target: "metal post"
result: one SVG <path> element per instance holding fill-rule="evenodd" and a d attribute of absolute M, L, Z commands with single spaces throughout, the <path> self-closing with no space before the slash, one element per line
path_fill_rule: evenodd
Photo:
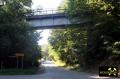
<path fill-rule="evenodd" d="M 22 70 L 23 68 L 23 63 L 24 65 L 23 60 L 24 57 L 22 55 Z"/>
<path fill-rule="evenodd" d="M 47 15 L 47 11 L 46 9 L 46 13 Z"/>
<path fill-rule="evenodd" d="M 52 16 L 53 22 L 53 26 L 54 24 L 54 16 Z M 53 11 L 52 9 L 52 13 L 53 15 Z"/>
<path fill-rule="evenodd" d="M 53 10 L 51 10 L 52 12 L 53 15 Z"/>
<path fill-rule="evenodd" d="M 18 55 L 17 58 L 17 70 L 18 68 L 18 63 L 19 65 L 18 59 Z"/>

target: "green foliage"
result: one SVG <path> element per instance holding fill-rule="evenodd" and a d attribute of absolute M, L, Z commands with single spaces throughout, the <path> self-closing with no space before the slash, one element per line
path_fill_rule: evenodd
<path fill-rule="evenodd" d="M 48 52 L 49 56 L 52 60 L 56 62 L 58 60 L 60 60 L 59 56 L 60 58 L 59 54 L 60 53 L 58 53 L 53 50 L 51 45 L 49 45 L 48 48 L 49 49 Z"/>
<path fill-rule="evenodd" d="M 58 8 L 59 9 L 67 9 L 68 7 L 67 3 L 68 5 L 68 0 L 63 0 Z"/>
<path fill-rule="evenodd" d="M 55 52 L 54 54 L 57 53 L 58 58 L 63 61 L 68 65 L 73 65 L 80 64 L 80 58 L 82 58 L 82 54 L 84 54 L 86 49 L 87 38 L 87 34 L 85 30 L 84 29 L 76 28 L 69 28 L 65 29 L 53 30 L 51 35 L 49 39 L 49 41 Z"/>
<path fill-rule="evenodd" d="M 9 2 L 5 2 L 7 3 L 1 7 L 0 8 L 0 38 L 0 62 L 2 62 L 6 61 L 9 56 L 15 56 L 15 53 L 24 53 L 25 55 L 24 61 L 30 65 L 28 66 L 32 65 L 33 62 L 35 65 L 38 64 L 38 59 L 42 58 L 41 57 L 40 50 L 38 46 L 37 42 L 40 38 L 40 34 L 36 32 L 33 30 L 32 29 L 29 24 L 25 21 L 25 14 L 30 10 L 28 9 L 27 9 L 23 6 L 28 5 L 25 3 L 27 3 L 26 1 L 30 2 L 29 1 L 31 0 L 25 0 L 27 1 L 21 0 L 10 0 Z"/>
<path fill-rule="evenodd" d="M 45 44 L 41 46 L 42 51 L 41 52 L 43 58 L 47 60 L 51 60 L 50 56 L 49 55 L 49 49 L 50 51 L 49 46 L 48 44 Z"/>
<path fill-rule="evenodd" d="M 70 22 L 80 22 L 82 18 L 82 20 L 91 20 L 91 24 L 89 23 L 85 26 L 87 26 L 87 28 L 83 30 L 83 28 L 70 28 L 59 30 L 53 30 L 52 33 L 51 38 L 50 36 L 49 41 L 54 50 L 57 54 L 60 59 L 64 61 L 68 64 L 71 65 L 78 64 L 78 62 L 81 66 L 89 68 L 90 67 L 96 67 L 102 63 L 109 61 L 109 63 L 119 63 L 120 64 L 119 60 L 120 56 L 119 52 L 120 50 L 120 43 L 119 45 L 120 37 L 119 39 L 120 33 L 120 11 L 119 11 L 120 9 L 119 4 L 120 6 L 120 1 L 118 0 L 64 0 L 65 4 L 64 2 L 60 7 L 67 9 L 67 14 L 72 21 Z M 104 65 L 107 64 L 106 62 Z M 75 27 L 74 25 L 73 27 Z M 111 62 L 110 61 L 111 59 Z M 114 62 L 115 61 L 117 62 Z"/>
<path fill-rule="evenodd" d="M 71 18 L 73 18 L 78 19 L 75 21 L 79 21 L 82 17 L 85 18 L 90 18 L 92 22 L 92 25 L 89 25 L 88 30 L 88 48 L 86 56 L 86 62 L 87 66 L 92 66 L 98 64 L 99 64 L 106 59 L 110 57 L 108 56 L 113 56 L 114 54 L 114 52 L 119 52 L 119 44 L 118 47 L 114 44 L 120 40 L 119 35 L 120 37 L 120 31 L 119 33 L 120 27 L 120 22 L 119 18 L 120 14 L 119 12 L 120 9 L 119 4 L 120 6 L 119 0 L 69 0 L 68 9 L 68 14 L 69 14 Z M 90 10 L 90 14 L 89 12 Z M 119 55 L 118 56 L 119 58 Z"/>

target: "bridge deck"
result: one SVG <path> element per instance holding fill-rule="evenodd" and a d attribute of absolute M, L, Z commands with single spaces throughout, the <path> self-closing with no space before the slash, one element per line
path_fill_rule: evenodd
<path fill-rule="evenodd" d="M 64 13 L 59 13 L 57 14 L 53 14 L 41 15 L 35 15 L 27 16 L 27 18 L 26 18 L 28 21 L 31 20 L 43 19 L 54 18 L 61 18 L 66 17 L 67 18 Z"/>
<path fill-rule="evenodd" d="M 88 20 L 82 19 L 80 19 L 82 20 L 78 22 L 80 23 L 75 23 L 71 22 L 71 20 L 64 14 L 66 13 L 56 12 L 54 14 L 53 10 L 52 13 L 47 13 L 39 14 L 43 12 L 39 11 L 38 13 L 33 13 L 28 16 L 27 16 L 26 20 L 30 23 L 33 28 L 44 28 L 42 29 L 46 28 L 44 29 L 49 28 L 47 29 L 52 28 L 62 27 L 69 26 L 75 24 L 75 25 L 79 25 L 83 24 L 88 23 Z"/>

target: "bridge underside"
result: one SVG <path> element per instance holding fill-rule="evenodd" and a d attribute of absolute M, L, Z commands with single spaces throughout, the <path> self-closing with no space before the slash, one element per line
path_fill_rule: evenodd
<path fill-rule="evenodd" d="M 87 23 L 89 23 L 84 20 L 83 20 L 78 23 L 74 24 L 68 19 L 69 18 L 64 15 L 65 14 L 59 13 L 59 14 L 55 14 L 43 15 L 37 15 L 29 16 L 28 15 L 27 20 L 31 26 L 35 29 L 49 29 L 64 28 L 70 26 L 76 25 L 74 26 L 80 26 L 86 24 Z"/>
<path fill-rule="evenodd" d="M 87 26 L 87 23 L 83 23 L 81 24 L 74 24 L 64 25 L 60 25 L 48 26 L 41 26 L 31 27 L 34 29 L 64 29 L 69 27 L 70 29 L 70 27 L 74 28 L 81 27 L 82 25 L 82 29 L 83 28 Z M 74 26 L 75 27 L 73 27 L 73 26 Z"/>

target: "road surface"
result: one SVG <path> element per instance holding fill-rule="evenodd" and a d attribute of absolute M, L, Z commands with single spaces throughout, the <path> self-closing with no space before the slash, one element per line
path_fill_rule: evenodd
<path fill-rule="evenodd" d="M 59 68 L 54 64 L 50 61 L 47 61 L 45 62 L 41 65 L 45 66 L 45 70 L 46 68 L 45 73 L 39 74 L 41 73 L 39 73 L 35 75 L 22 75 L 8 76 L 0 76 L 0 79 L 107 79 L 105 78 L 99 78 L 98 75 L 89 74 L 84 72 L 79 72 L 71 71 L 60 68 Z M 106 78 L 109 79 L 111 78 Z"/>

